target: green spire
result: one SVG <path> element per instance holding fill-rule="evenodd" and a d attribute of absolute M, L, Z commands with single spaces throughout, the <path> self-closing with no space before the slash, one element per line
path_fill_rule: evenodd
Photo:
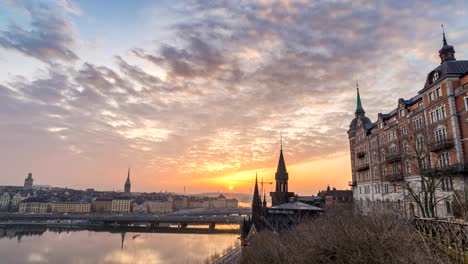
<path fill-rule="evenodd" d="M 359 88 L 357 88 L 357 106 L 356 110 L 363 110 L 363 109 L 360 96 L 359 92 Z"/>
<path fill-rule="evenodd" d="M 359 87 L 358 80 L 356 80 L 357 97 L 357 105 L 356 112 L 359 112 L 364 111 L 362 105 L 360 96 L 359 91 Z"/>

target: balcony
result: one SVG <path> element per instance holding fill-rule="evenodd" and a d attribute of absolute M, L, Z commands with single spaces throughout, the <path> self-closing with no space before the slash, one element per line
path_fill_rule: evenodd
<path fill-rule="evenodd" d="M 467 174 L 468 172 L 468 165 L 454 164 L 453 165 L 443 166 L 436 166 L 431 168 L 425 169 L 421 171 L 421 174 L 427 177 L 430 176 L 445 176 L 461 174 Z"/>
<path fill-rule="evenodd" d="M 401 155 L 397 154 L 392 154 L 386 158 L 386 162 L 389 164 L 394 164 L 392 163 L 400 162 L 402 158 L 401 159 Z"/>
<path fill-rule="evenodd" d="M 361 159 L 365 157 L 366 153 L 362 151 L 358 152 L 357 153 L 357 158 Z"/>
<path fill-rule="evenodd" d="M 451 139 L 445 139 L 441 140 L 437 140 L 429 143 L 429 150 L 432 152 L 438 152 L 450 149 L 454 147 L 454 141 Z"/>
<path fill-rule="evenodd" d="M 349 181 L 348 184 L 348 186 L 355 187 L 353 186 L 357 186 L 357 184 L 356 180 L 352 180 L 354 181 Z"/>
<path fill-rule="evenodd" d="M 364 171 L 369 169 L 369 164 L 367 163 L 363 164 L 361 164 L 356 167 L 356 171 L 361 172 L 359 171 Z"/>
<path fill-rule="evenodd" d="M 399 181 L 403 180 L 403 176 L 402 174 L 398 172 L 398 173 L 389 174 L 384 176 L 385 180 L 388 181 L 392 182 L 393 181 Z"/>

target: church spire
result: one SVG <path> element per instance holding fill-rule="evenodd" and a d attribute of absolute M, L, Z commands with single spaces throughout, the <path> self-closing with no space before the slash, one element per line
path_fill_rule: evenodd
<path fill-rule="evenodd" d="M 356 112 L 354 113 L 359 114 L 365 113 L 365 112 L 362 105 L 359 89 L 359 84 L 357 79 L 356 82 L 356 87 L 357 95 Z"/>
<path fill-rule="evenodd" d="M 441 63 L 452 60 L 456 60 L 454 55 L 455 53 L 454 47 L 448 44 L 446 37 L 444 27 L 442 23 L 441 28 L 442 26 L 443 38 L 443 46 L 439 51 L 439 56 L 441 59 Z"/>
<path fill-rule="evenodd" d="M 130 175 L 130 168 L 128 168 L 128 173 L 126 181 L 124 187 L 124 191 L 125 193 L 129 193 L 131 192 L 130 189 L 131 191 Z"/>

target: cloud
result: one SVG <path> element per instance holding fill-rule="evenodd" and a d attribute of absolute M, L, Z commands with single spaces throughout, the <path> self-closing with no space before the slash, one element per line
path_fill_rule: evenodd
<path fill-rule="evenodd" d="M 62 13 L 43 2 L 15 2 L 19 8 L 29 16 L 30 20 L 29 27 L 21 27 L 16 24 L 10 24 L 6 30 L 0 32 L 0 46 L 4 48 L 16 51 L 35 58 L 47 63 L 51 63 L 57 61 L 71 62 L 76 61 L 78 57 L 73 50 L 75 43 L 73 26 Z M 63 3 L 67 3 L 67 1 L 60 1 Z"/>
<path fill-rule="evenodd" d="M 189 180 L 276 166 L 279 143 L 279 131 L 283 129 L 288 166 L 348 154 L 346 131 L 354 115 L 355 101 L 354 79 L 359 76 L 364 108 L 374 121 L 378 112 L 389 112 L 396 106 L 398 97 L 410 98 L 422 87 L 426 73 L 437 66 L 437 51 L 441 44 L 439 26 L 442 20 L 455 26 L 454 31 L 462 31 L 468 26 L 461 17 L 447 16 L 449 7 L 442 4 L 390 2 L 370 3 L 366 1 L 241 1 L 190 1 L 178 13 L 183 19 L 170 27 L 173 38 L 159 41 L 157 45 L 128 47 L 128 54 L 115 54 L 113 65 L 101 65 L 97 62 L 84 61 L 71 67 L 51 63 L 56 60 L 79 61 L 40 53 L 34 56 L 50 63 L 38 77 L 18 76 L 0 87 L 0 115 L 14 125 L 1 127 L 16 143 L 25 137 L 52 146 L 59 157 L 81 164 L 78 172 L 69 172 L 74 176 L 98 181 L 103 187 L 109 184 L 106 179 L 130 163 L 142 170 L 137 182 L 143 188 L 161 187 L 162 181 L 177 183 Z M 42 147 L 31 141 L 31 158 L 42 155 Z M 449 40 L 455 47 L 467 41 L 463 34 L 458 35 L 456 41 Z M 73 49 L 63 40 L 58 49 Z M 102 172 L 102 179 L 91 176 Z M 15 135 L 16 129 L 23 129 L 21 134 Z M 28 49 L 28 54 L 37 54 Z"/>

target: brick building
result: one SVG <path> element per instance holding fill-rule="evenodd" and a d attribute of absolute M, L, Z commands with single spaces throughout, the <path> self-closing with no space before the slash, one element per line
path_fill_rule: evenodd
<path fill-rule="evenodd" d="M 455 60 L 455 49 L 447 43 L 444 32 L 443 39 L 443 47 L 438 51 L 442 63 L 427 74 L 424 86 L 415 96 L 407 100 L 400 98 L 395 109 L 387 114 L 379 113 L 376 121 L 372 122 L 365 114 L 358 88 L 357 93 L 357 107 L 348 132 L 350 147 L 352 170 L 352 185 L 354 202 L 362 205 L 363 210 L 377 206 L 384 206 L 399 209 L 409 216 L 429 217 L 424 208 L 418 201 L 428 201 L 434 204 L 433 217 L 451 217 L 457 214 L 462 214 L 466 207 L 468 186 L 467 170 L 468 158 L 468 60 Z M 433 195 L 425 196 L 432 190 Z"/>

